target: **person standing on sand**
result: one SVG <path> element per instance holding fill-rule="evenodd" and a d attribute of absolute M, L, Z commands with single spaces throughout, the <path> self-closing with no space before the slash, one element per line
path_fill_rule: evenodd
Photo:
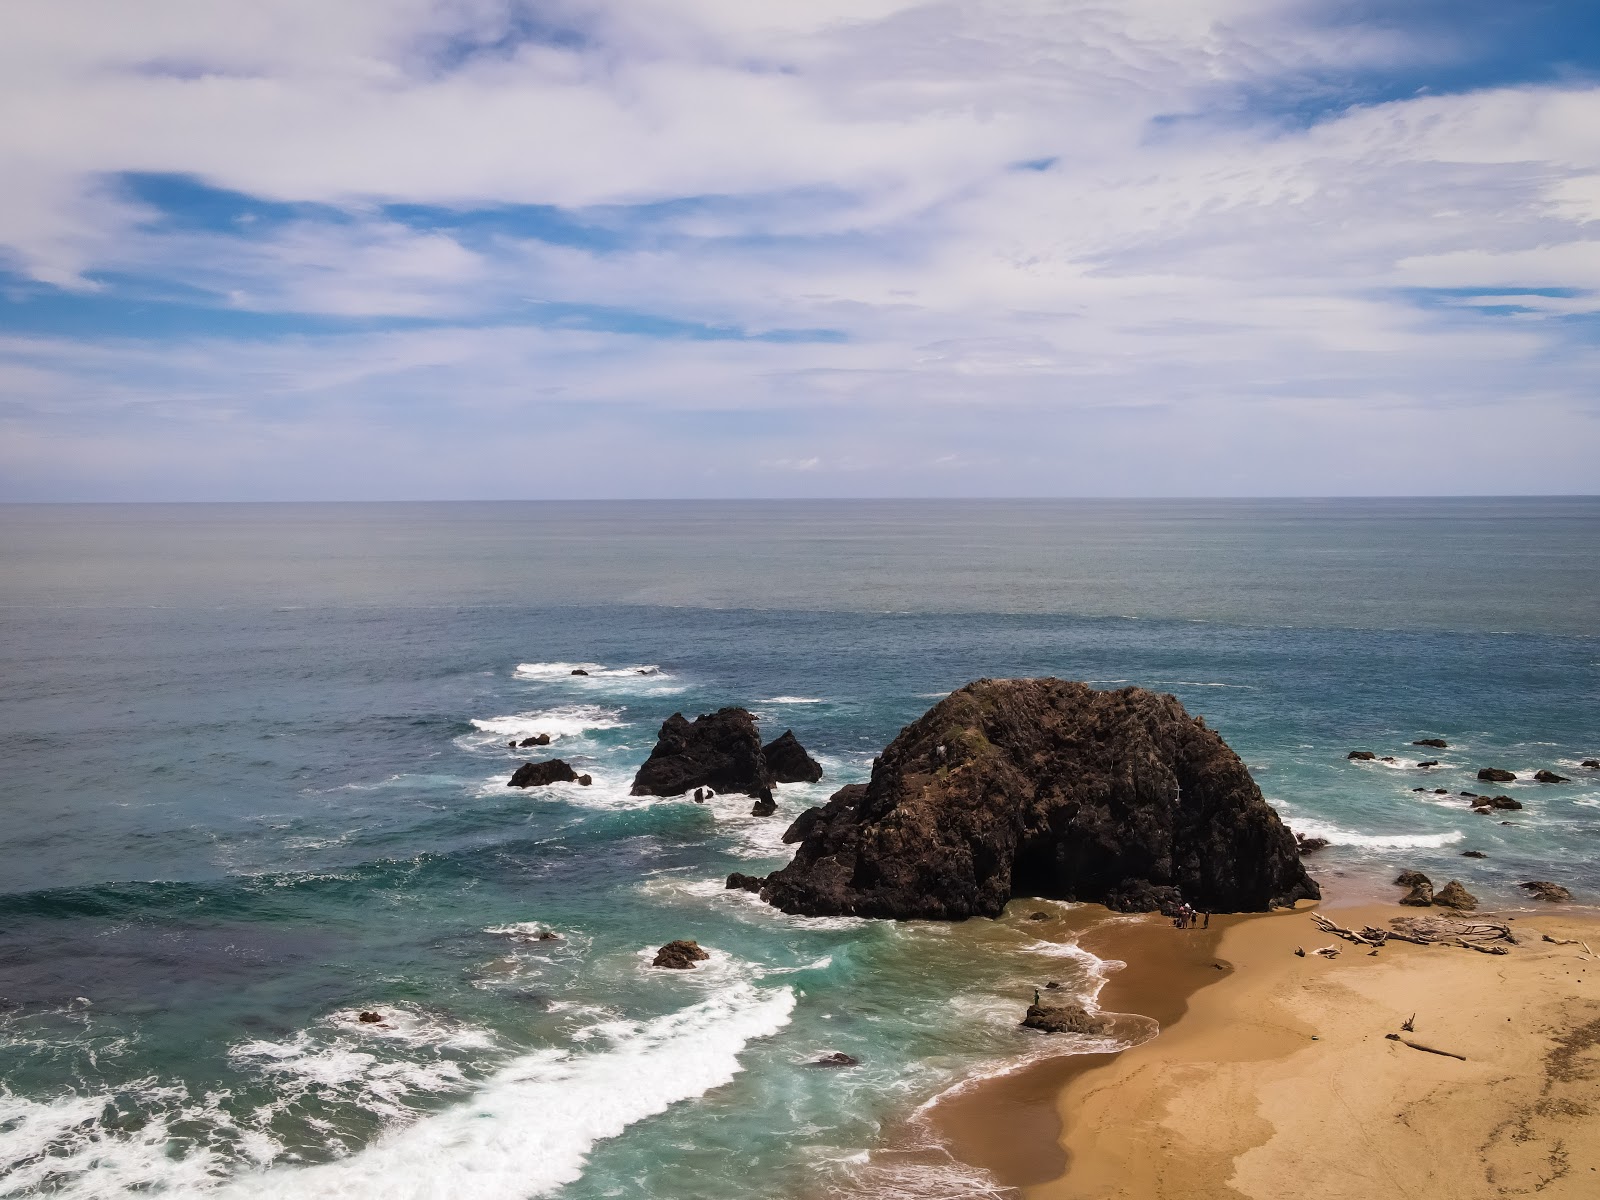
<path fill-rule="evenodd" d="M 1204 921 L 1203 928 L 1208 930 L 1211 917 L 1211 913 L 1209 910 L 1204 913 Z"/>

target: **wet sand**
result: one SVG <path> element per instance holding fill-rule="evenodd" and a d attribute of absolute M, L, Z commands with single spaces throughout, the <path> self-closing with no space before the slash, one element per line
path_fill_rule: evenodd
<path fill-rule="evenodd" d="M 1159 918 L 1104 921 L 1082 935 L 1087 949 L 1130 964 L 1112 977 L 1100 999 L 1104 1009 L 1143 1012 L 1162 1022 L 1162 1034 L 1121 1054 L 1055 1059 L 974 1087 L 937 1106 L 934 1118 L 953 1151 L 1033 1200 L 1363 1200 L 1376 1195 L 1422 1195 L 1444 1190 L 1458 1200 L 1522 1194 L 1556 1198 L 1600 1196 L 1600 962 L 1581 945 L 1543 941 L 1543 934 L 1600 947 L 1600 922 L 1593 910 L 1552 906 L 1508 914 L 1521 943 L 1500 957 L 1456 947 L 1391 944 L 1375 954 L 1315 930 L 1307 906 L 1296 912 L 1214 919 L 1210 934 L 1177 931 Z M 1322 905 L 1343 926 L 1386 925 L 1415 909 Z M 1416 1013 L 1412 1040 L 1465 1056 L 1459 1059 L 1428 1053 L 1386 1038 Z M 1295 955 L 1330 943 L 1341 948 L 1335 959 Z"/>

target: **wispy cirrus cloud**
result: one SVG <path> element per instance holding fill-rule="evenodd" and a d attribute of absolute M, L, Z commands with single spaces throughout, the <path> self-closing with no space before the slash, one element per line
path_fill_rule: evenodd
<path fill-rule="evenodd" d="M 1539 5 L 1508 40 L 1491 5 L 1413 5 L 1409 24 L 1384 7 L 1277 0 L 1111 0 L 780 5 L 652 1 L 389 0 L 336 6 L 273 0 L 235 11 L 199 1 L 19 3 L 0 16 L 0 105 L 21 118 L 0 124 L 0 252 L 10 267 L 0 325 L 0 425 L 8 444 L 0 494 L 21 497 L 329 494 L 382 495 L 1081 493 L 1592 491 L 1600 480 L 1594 379 L 1600 311 L 1600 98 L 1586 41 L 1533 35 L 1583 23 L 1575 5 Z M 486 471 L 485 463 L 521 451 L 540 457 L 538 473 Z M 387 470 L 349 470 L 363 447 L 381 447 Z"/>

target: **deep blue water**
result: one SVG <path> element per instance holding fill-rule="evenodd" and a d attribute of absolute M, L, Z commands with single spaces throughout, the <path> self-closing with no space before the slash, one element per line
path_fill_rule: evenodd
<path fill-rule="evenodd" d="M 1332 889 L 1378 888 L 1400 865 L 1463 881 L 1489 904 L 1518 904 L 1517 880 L 1553 878 L 1591 902 L 1599 891 L 1600 775 L 1578 765 L 1599 752 L 1600 501 L 1467 501 L 15 507 L 0 509 L 0 829 L 0 1196 L 221 1193 L 284 1196 L 804 1196 L 951 1185 L 962 1169 L 930 1153 L 912 1176 L 872 1153 L 919 1105 L 965 1076 L 1042 1051 L 1015 1023 L 1030 989 L 1048 976 L 1092 994 L 1099 966 L 1023 916 L 951 926 L 790 919 L 720 885 L 729 870 L 763 872 L 787 858 L 778 836 L 793 815 L 867 773 L 873 753 L 946 691 L 978 676 L 1048 675 L 1171 690 L 1237 748 L 1292 825 L 1335 842 L 1312 866 Z M 777 818 L 750 818 L 747 799 L 636 800 L 626 791 L 661 719 L 746 704 L 772 736 L 790 726 L 828 769 L 823 784 L 780 788 Z M 543 730 L 595 785 L 511 791 L 509 738 Z M 1527 805 L 1503 826 L 1457 797 L 1482 765 L 1556 770 L 1574 782 L 1498 786 Z M 697 937 L 716 957 L 684 976 L 651 970 L 641 954 L 674 937 Z M 863 1059 L 848 1072 L 804 1065 L 827 1049 Z M 1347 763 L 1353 747 L 1397 757 L 1395 765 Z M 1411 747 L 1422 736 L 1448 738 L 1444 753 Z"/>

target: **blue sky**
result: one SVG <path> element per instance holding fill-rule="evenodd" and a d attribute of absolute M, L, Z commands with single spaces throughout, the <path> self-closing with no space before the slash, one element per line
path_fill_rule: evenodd
<path fill-rule="evenodd" d="M 1589 0 L 986 0 L 980 2 L 693 0 L 257 0 L 246 6 L 199 0 L 11 0 L 0 27 L 0 500 L 495 498 L 673 496 L 1452 494 L 1600 492 L 1600 6 Z"/>

